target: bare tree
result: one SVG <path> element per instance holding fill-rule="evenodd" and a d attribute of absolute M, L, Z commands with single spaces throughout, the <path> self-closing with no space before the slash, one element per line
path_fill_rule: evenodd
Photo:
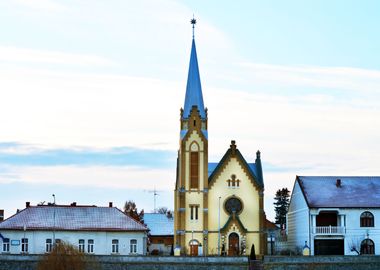
<path fill-rule="evenodd" d="M 135 220 L 141 223 L 143 223 L 144 211 L 145 210 L 141 210 L 139 213 L 137 207 L 134 201 L 130 200 L 127 200 L 124 206 L 124 213 L 126 214 Z"/>
<path fill-rule="evenodd" d="M 55 245 L 51 253 L 45 254 L 42 258 L 38 263 L 37 269 L 40 270 L 84 270 L 89 268 L 94 269 L 99 269 L 99 265 L 92 259 L 91 259 L 72 245 L 64 242 L 60 242 Z"/>
<path fill-rule="evenodd" d="M 167 207 L 160 207 L 157 209 L 157 213 L 161 214 L 165 214 L 169 211 Z"/>

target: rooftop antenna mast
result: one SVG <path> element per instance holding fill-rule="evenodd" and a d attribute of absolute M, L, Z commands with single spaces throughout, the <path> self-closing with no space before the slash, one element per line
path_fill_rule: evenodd
<path fill-rule="evenodd" d="M 154 187 L 154 190 L 148 191 L 152 193 L 153 193 L 154 197 L 154 212 L 155 214 L 157 210 L 156 205 L 156 196 L 158 196 L 159 195 L 156 189 L 156 187 Z"/>

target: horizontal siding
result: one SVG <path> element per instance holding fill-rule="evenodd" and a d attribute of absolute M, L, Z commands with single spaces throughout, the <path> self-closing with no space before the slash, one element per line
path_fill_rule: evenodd
<path fill-rule="evenodd" d="M 289 210 L 287 216 L 287 223 L 288 243 L 288 247 L 293 250 L 304 247 L 305 241 L 307 241 L 310 247 L 309 238 L 309 210 L 304 197 L 302 193 L 301 189 L 297 181 L 296 181 L 291 197 L 291 202 L 289 206 Z"/>

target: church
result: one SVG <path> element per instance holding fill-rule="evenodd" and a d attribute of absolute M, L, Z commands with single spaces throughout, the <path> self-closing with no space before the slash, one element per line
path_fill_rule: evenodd
<path fill-rule="evenodd" d="M 256 159 L 254 163 L 247 162 L 237 147 L 236 141 L 232 141 L 226 152 L 219 162 L 208 162 L 208 122 L 207 109 L 204 105 L 194 35 L 194 27 L 196 20 L 192 18 L 193 35 L 187 83 L 184 105 L 180 115 L 180 142 L 177 161 L 177 172 L 174 196 L 174 244 L 181 255 L 219 255 L 234 256 L 250 254 L 252 246 L 256 254 L 264 254 L 266 246 L 264 204 L 263 206 L 264 186 L 260 150 L 256 154 Z"/>

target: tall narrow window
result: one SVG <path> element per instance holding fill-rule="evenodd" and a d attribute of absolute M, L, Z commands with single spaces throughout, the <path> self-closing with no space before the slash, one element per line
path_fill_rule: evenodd
<path fill-rule="evenodd" d="M 27 253 L 28 251 L 28 238 L 22 238 L 21 241 L 21 250 L 23 253 Z"/>
<path fill-rule="evenodd" d="M 131 241 L 130 239 L 130 253 L 132 254 L 136 254 L 137 252 L 137 241 L 136 239 L 132 239 Z"/>
<path fill-rule="evenodd" d="M 93 239 L 89 239 L 88 242 L 88 247 L 87 252 L 89 253 L 93 253 L 94 251 L 94 241 Z"/>
<path fill-rule="evenodd" d="M 190 220 L 198 220 L 199 206 L 200 205 L 190 205 Z"/>
<path fill-rule="evenodd" d="M 3 241 L 3 252 L 9 252 L 10 248 L 10 239 L 8 238 L 4 238 Z"/>
<path fill-rule="evenodd" d="M 195 189 L 199 188 L 199 153 L 197 152 L 191 152 L 190 163 L 190 188 Z"/>
<path fill-rule="evenodd" d="M 112 242 L 112 253 L 119 253 L 119 243 L 118 239 L 113 239 Z"/>
<path fill-rule="evenodd" d="M 83 252 L 85 252 L 85 240 L 83 239 L 79 239 L 79 243 L 78 246 L 79 252 L 85 253 Z"/>
<path fill-rule="evenodd" d="M 53 239 L 46 239 L 46 246 L 45 251 L 46 253 L 50 253 L 52 250 L 52 245 L 53 247 L 52 240 Z"/>

